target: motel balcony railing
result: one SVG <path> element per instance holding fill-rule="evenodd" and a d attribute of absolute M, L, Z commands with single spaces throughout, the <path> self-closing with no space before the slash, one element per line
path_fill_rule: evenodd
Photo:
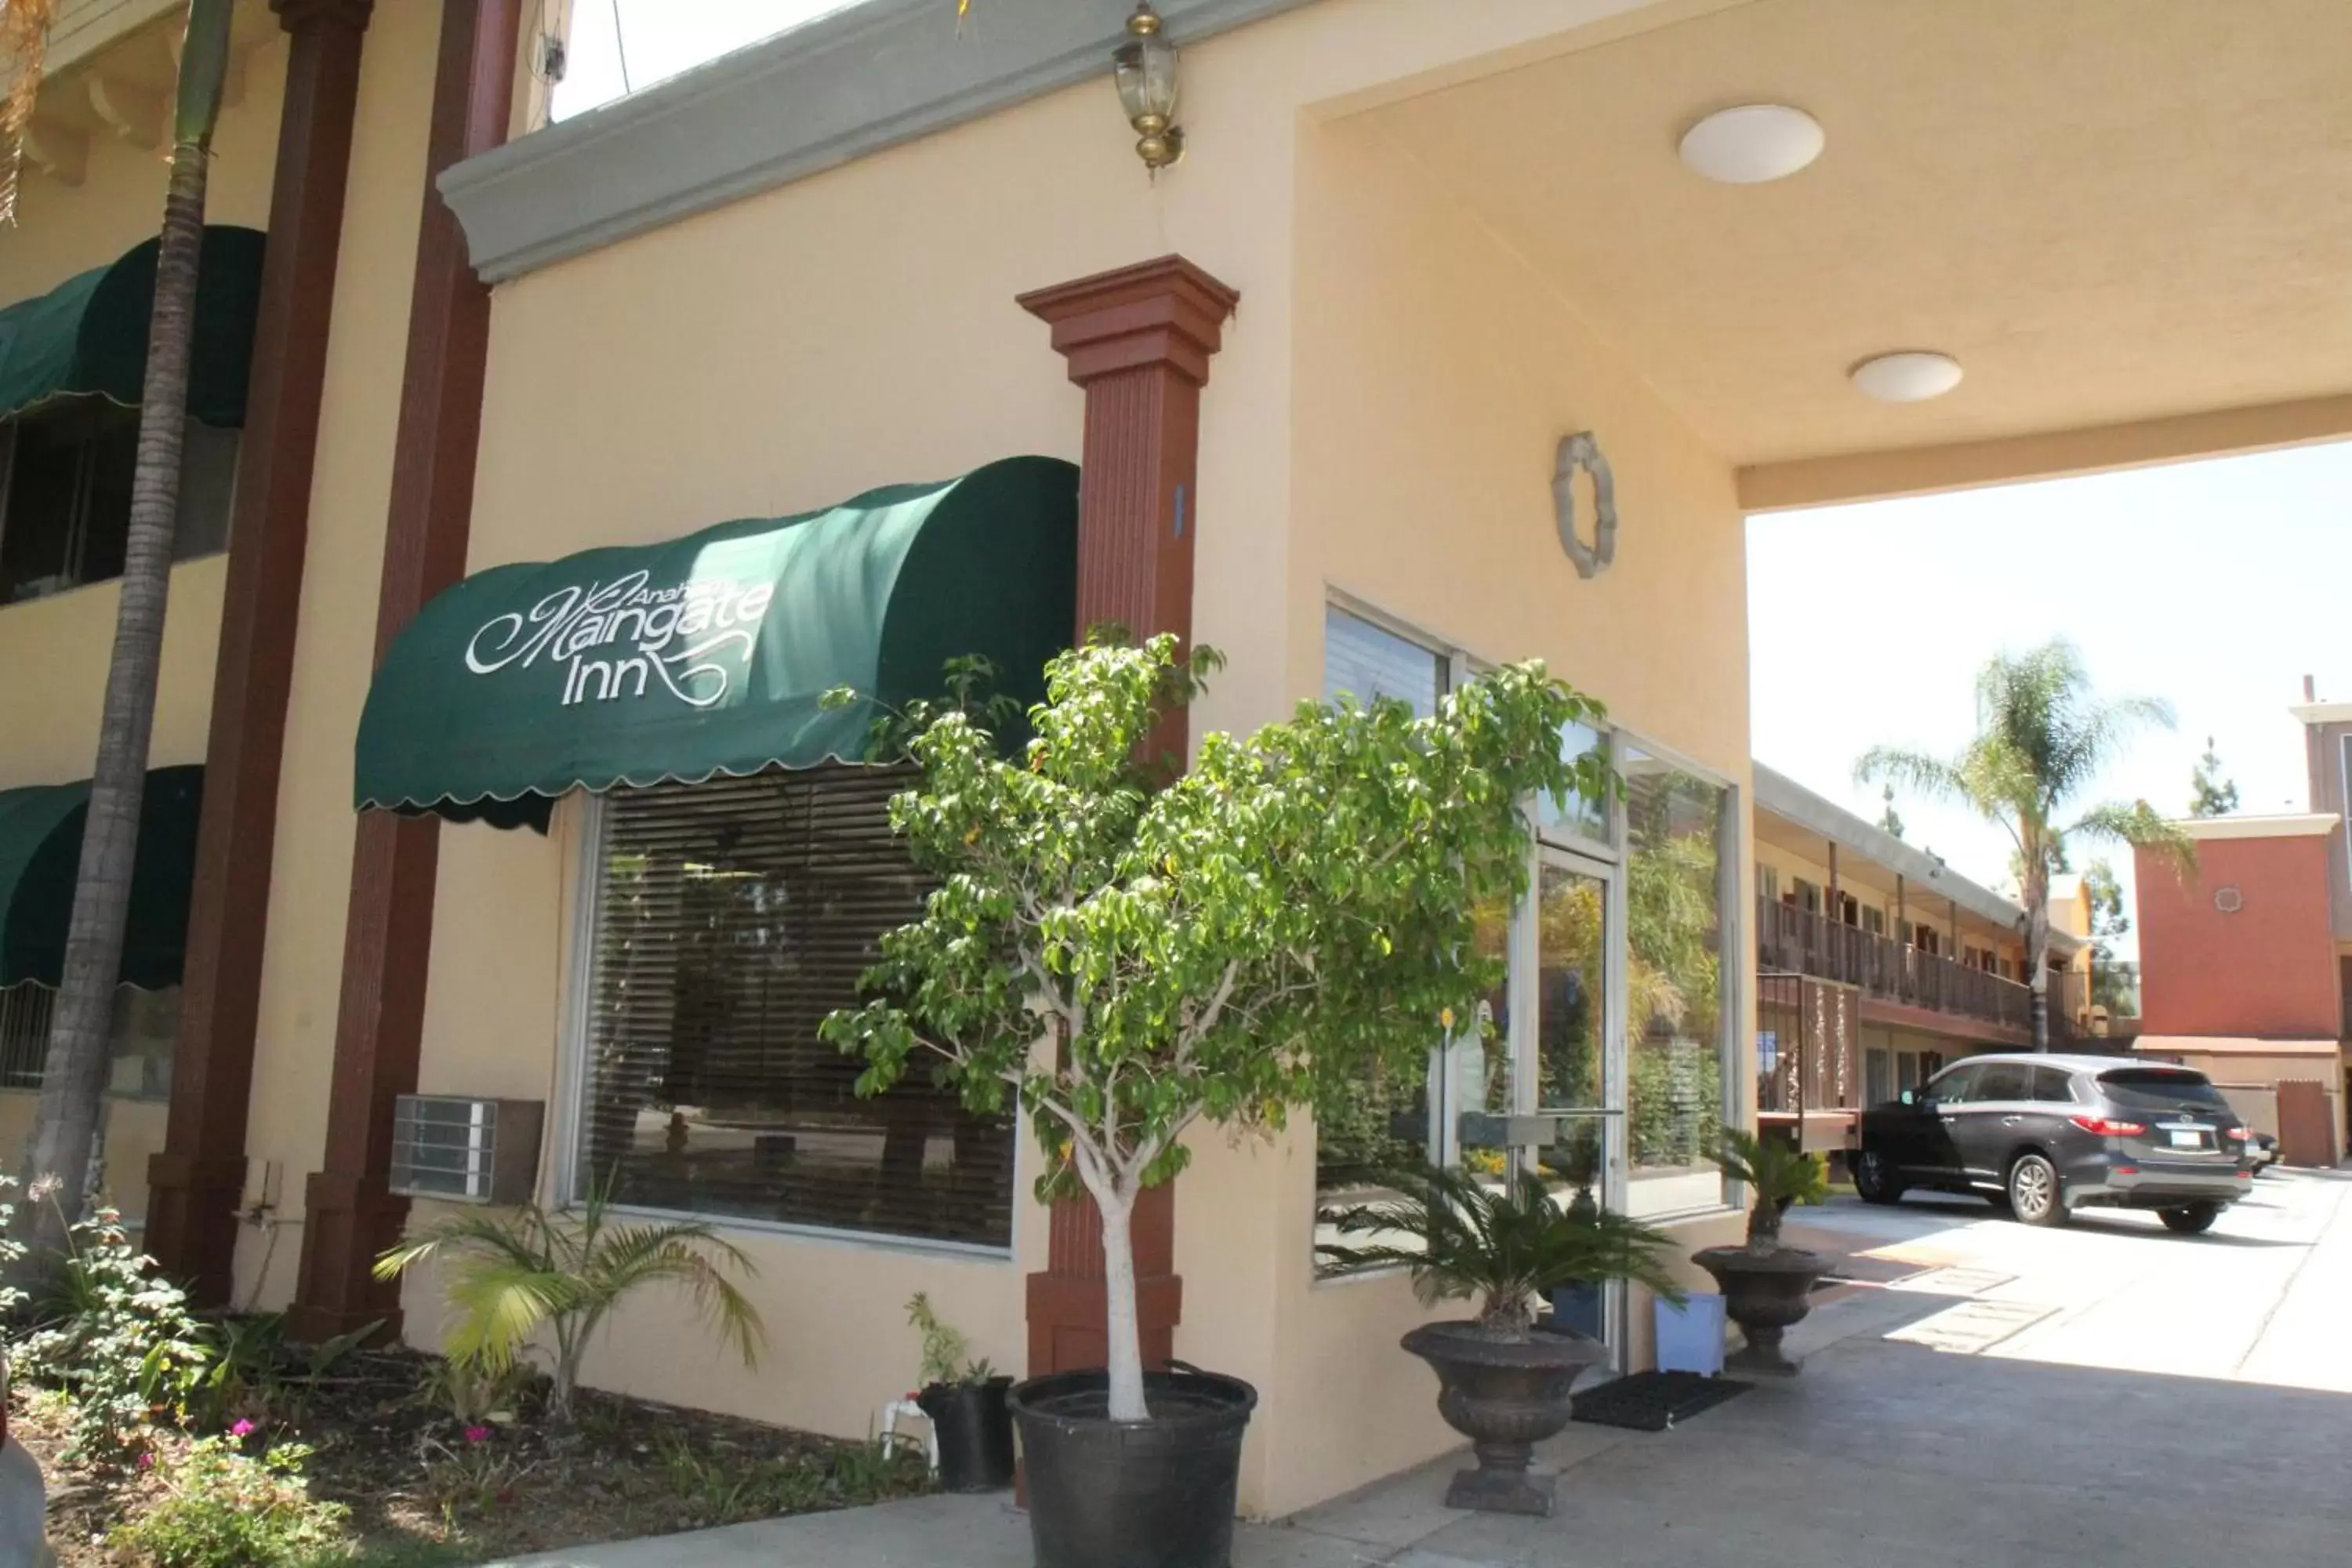
<path fill-rule="evenodd" d="M 2032 1032 L 2030 986 L 1942 955 L 1928 953 L 1889 937 L 1779 902 L 1759 899 L 1758 911 L 1759 971 L 1799 973 L 1854 985 L 1865 998 L 1977 1020 L 2008 1030 Z M 2048 995 L 2053 1045 L 2070 1038 L 2076 1033 L 2069 984 L 2077 977 L 2053 975 Z"/>

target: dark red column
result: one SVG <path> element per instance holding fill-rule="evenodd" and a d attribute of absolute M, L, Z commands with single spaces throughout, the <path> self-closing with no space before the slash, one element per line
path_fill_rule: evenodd
<path fill-rule="evenodd" d="M 488 331 L 489 292 L 472 272 L 462 231 L 434 185 L 442 170 L 502 142 L 509 128 L 522 0 L 446 0 L 428 142 L 426 177 L 379 601 L 376 660 L 429 598 L 458 579 L 465 566 Z M 398 1237 L 407 1205 L 386 1192 L 394 1100 L 415 1089 L 437 858 L 437 821 L 369 811 L 357 823 L 324 1167 L 309 1177 L 299 1280 L 289 1328 L 301 1338 L 326 1338 L 379 1320 L 394 1334 L 399 1327 L 398 1289 L 372 1279 L 373 1258 Z"/>
<path fill-rule="evenodd" d="M 1052 345 L 1067 358 L 1071 379 L 1086 390 L 1078 550 L 1078 633 L 1114 623 L 1137 639 L 1171 631 L 1190 647 L 1200 395 L 1238 294 L 1181 257 L 1170 257 L 1024 295 L 1017 302 L 1052 326 Z M 1057 1202 L 1051 1212 L 1048 1267 L 1027 1279 L 1030 1374 L 1103 1365 L 1107 1331 L 1100 1220 L 1090 1198 Z M 1149 1366 L 1168 1361 L 1181 1305 L 1181 1284 L 1173 1268 L 1173 1184 L 1163 1184 L 1141 1195 L 1133 1220 L 1143 1359 Z M 1151 738 L 1150 750 L 1181 763 L 1188 753 L 1185 715 L 1171 713 Z"/>
<path fill-rule="evenodd" d="M 236 497 L 206 755 L 206 782 L 189 925 L 182 1016 L 165 1145 L 150 1162 L 145 1247 L 204 1304 L 230 1300 L 276 826 L 278 793 L 362 42 L 373 0 L 273 0 L 290 45 Z"/>

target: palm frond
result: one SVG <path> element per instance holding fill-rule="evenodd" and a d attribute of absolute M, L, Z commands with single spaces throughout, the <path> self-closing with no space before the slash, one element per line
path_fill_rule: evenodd
<path fill-rule="evenodd" d="M 1931 797 L 1967 802 L 1969 792 L 1960 767 L 1954 763 L 1917 750 L 1889 746 L 1874 746 L 1866 751 L 1854 763 L 1853 777 L 1856 784 L 1883 783 Z"/>
<path fill-rule="evenodd" d="M 2089 808 L 2064 831 L 2069 835 L 2149 848 L 2172 866 L 2177 875 L 2186 881 L 2195 877 L 2198 868 L 2195 844 L 2179 826 L 2159 814 L 2145 799 L 2131 803 L 2109 802 Z"/>
<path fill-rule="evenodd" d="M 1426 1305 L 1457 1298 L 1479 1301 L 1481 1320 L 1497 1327 L 1525 1327 L 1528 1301 L 1567 1283 L 1632 1279 L 1677 1302 L 1683 1294 L 1661 1258 L 1669 1239 L 1627 1217 L 1604 1211 L 1587 1217 L 1568 1213 L 1537 1173 L 1523 1171 L 1496 1185 L 1459 1168 L 1426 1166 L 1388 1172 L 1381 1178 L 1393 1195 L 1333 1212 L 1325 1218 L 1341 1236 L 1374 1237 L 1359 1243 L 1325 1243 L 1317 1249 L 1326 1262 L 1342 1274 L 1400 1267 L 1410 1271 L 1416 1294 Z"/>
<path fill-rule="evenodd" d="M 450 1270 L 445 1294 L 457 1313 L 445 1341 L 448 1355 L 498 1372 L 510 1365 L 542 1325 L 581 1308 L 585 1295 L 575 1281 L 541 1268 L 520 1267 L 506 1259 L 478 1254 L 457 1261 Z"/>

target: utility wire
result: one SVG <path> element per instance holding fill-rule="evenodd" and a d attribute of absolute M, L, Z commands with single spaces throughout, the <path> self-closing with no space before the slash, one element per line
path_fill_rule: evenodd
<path fill-rule="evenodd" d="M 633 91 L 627 60 L 621 17 L 620 0 L 610 0 L 614 29 L 616 51 L 625 95 Z"/>

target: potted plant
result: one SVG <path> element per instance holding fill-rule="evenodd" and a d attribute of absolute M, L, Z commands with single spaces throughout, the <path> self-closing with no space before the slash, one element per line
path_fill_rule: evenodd
<path fill-rule="evenodd" d="M 921 1334 L 920 1386 L 914 1401 L 930 1421 L 937 1447 L 940 1484 L 950 1492 L 982 1492 L 1003 1489 L 1013 1484 L 1014 1464 L 1012 1421 L 1006 1397 L 1013 1379 L 996 1373 L 986 1359 L 971 1360 L 966 1337 L 937 1317 L 925 1294 L 918 1292 L 908 1303 L 908 1321 Z"/>
<path fill-rule="evenodd" d="M 1532 665 L 1506 667 L 1463 686 L 1426 720 L 1401 702 L 1312 704 L 1247 740 L 1203 734 L 1190 770 L 1159 789 L 1137 761 L 1166 705 L 1189 698 L 1213 655 L 1184 661 L 1165 635 L 1139 647 L 1097 642 L 1053 659 L 1027 744 L 1009 758 L 964 703 L 906 714 L 902 742 L 923 772 L 920 785 L 893 801 L 892 820 L 918 863 L 941 879 L 922 919 L 890 934 L 866 979 L 873 1002 L 827 1019 L 825 1037 L 866 1059 L 860 1089 L 877 1093 L 923 1063 L 977 1112 L 1000 1113 L 1016 1099 L 1045 1150 L 1039 1199 L 1083 1191 L 1100 1215 L 1105 1266 L 1107 1368 L 1034 1378 L 1013 1389 L 1039 1568 L 1222 1568 L 1228 1561 L 1242 1438 L 1256 1394 L 1229 1376 L 1146 1371 L 1140 1352 L 1130 1218 L 1140 1192 L 1183 1169 L 1196 1122 L 1268 1133 L 1338 1080 L 1409 1066 L 1499 977 L 1476 951 L 1474 905 L 1524 889 L 1530 856 L 1521 802 L 1539 791 L 1602 794 L 1610 775 L 1597 757 L 1560 758 L 1558 733 L 1598 710 Z"/>
<path fill-rule="evenodd" d="M 1790 1140 L 1725 1127 L 1717 1161 L 1727 1174 L 1748 1186 L 1751 1204 L 1744 1245 L 1709 1247 L 1694 1254 L 1694 1261 L 1714 1277 L 1724 1296 L 1726 1315 L 1743 1329 L 1748 1344 L 1727 1361 L 1727 1369 L 1785 1375 L 1794 1375 L 1801 1368 L 1780 1349 L 1786 1330 L 1809 1314 L 1811 1292 L 1831 1265 L 1821 1254 L 1780 1245 L 1780 1218 L 1791 1203 L 1819 1203 L 1826 1194 L 1826 1174 L 1821 1156 L 1800 1152 Z"/>
<path fill-rule="evenodd" d="M 1428 1167 L 1391 1176 L 1392 1196 L 1339 1212 L 1329 1220 L 1340 1234 L 1381 1238 L 1357 1244 L 1326 1243 L 1320 1252 L 1341 1271 L 1402 1267 L 1424 1303 L 1469 1299 L 1479 1303 L 1475 1319 L 1430 1322 L 1405 1334 L 1402 1346 L 1428 1363 L 1440 1379 L 1439 1410 L 1448 1424 L 1472 1440 L 1478 1464 L 1455 1474 L 1445 1500 L 1450 1507 L 1546 1516 L 1554 1509 L 1553 1478 L 1529 1473 L 1533 1444 L 1559 1431 L 1570 1417 L 1570 1389 L 1578 1375 L 1606 1353 L 1601 1342 L 1577 1333 L 1533 1331 L 1532 1304 L 1566 1282 L 1637 1281 L 1674 1301 L 1684 1299 L 1659 1256 L 1668 1238 L 1629 1218 L 1601 1209 L 1563 1208 L 1539 1175 L 1528 1170 L 1493 1183 L 1462 1168 Z"/>

